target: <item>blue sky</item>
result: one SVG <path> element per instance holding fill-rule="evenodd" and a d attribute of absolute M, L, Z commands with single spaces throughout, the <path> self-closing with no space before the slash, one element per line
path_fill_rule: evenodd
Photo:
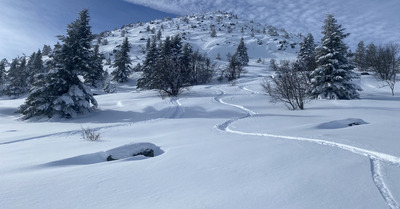
<path fill-rule="evenodd" d="M 10 59 L 24 53 L 29 54 L 46 44 L 54 44 L 57 40 L 55 36 L 65 34 L 66 25 L 76 19 L 79 11 L 83 8 L 88 8 L 91 16 L 91 24 L 94 33 L 121 27 L 123 25 L 139 21 L 146 22 L 150 20 L 166 17 L 175 17 L 171 14 L 183 15 L 217 10 L 233 12 L 242 18 L 276 26 L 284 28 L 289 32 L 306 34 L 311 31 L 317 41 L 322 37 L 320 33 L 326 13 L 333 13 L 340 23 L 351 35 L 345 40 L 353 49 L 360 40 L 377 43 L 395 42 L 400 43 L 400 0 L 271 0 L 143 0 L 0 0 L 0 59 L 4 57 Z"/>
<path fill-rule="evenodd" d="M 175 15 L 159 11 L 142 6 L 137 5 L 121 0 L 0 0 L 0 59 L 5 58 L 10 60 L 25 53 L 29 55 L 38 49 L 43 47 L 43 44 L 54 45 L 57 41 L 56 35 L 64 35 L 66 31 L 66 25 L 75 20 L 78 16 L 79 11 L 84 8 L 88 8 L 91 19 L 92 32 L 97 33 L 107 30 L 111 30 L 115 28 L 119 28 L 123 25 L 140 21 L 145 22 L 155 19 L 166 17 L 174 17 Z"/>

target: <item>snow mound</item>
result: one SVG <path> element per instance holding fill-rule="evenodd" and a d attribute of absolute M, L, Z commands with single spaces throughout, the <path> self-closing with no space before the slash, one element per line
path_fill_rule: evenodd
<path fill-rule="evenodd" d="M 81 165 L 87 165 L 100 163 L 110 161 L 130 158 L 130 160 L 138 160 L 147 159 L 148 157 L 152 157 L 160 155 L 164 153 L 162 149 L 155 145 L 151 143 L 133 143 L 125 145 L 106 151 L 98 152 L 89 154 L 81 155 L 61 160 L 55 161 L 45 164 L 45 166 L 58 166 Z"/>
<path fill-rule="evenodd" d="M 347 119 L 337 120 L 324 123 L 321 124 L 317 126 L 317 128 L 324 129 L 335 129 L 344 128 L 357 125 L 368 124 L 368 123 L 361 119 L 357 118 L 349 118 Z"/>

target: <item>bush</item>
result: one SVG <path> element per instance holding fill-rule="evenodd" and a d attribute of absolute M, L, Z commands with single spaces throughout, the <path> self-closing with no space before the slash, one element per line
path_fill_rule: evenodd
<path fill-rule="evenodd" d="M 277 71 L 274 76 L 271 76 L 270 80 L 265 81 L 262 85 L 265 90 L 271 97 L 271 102 L 281 102 L 285 104 L 288 109 L 292 110 L 299 109 L 304 110 L 304 103 L 308 100 L 307 91 L 309 87 L 307 72 L 305 71 L 299 71 L 295 63 L 288 61 L 282 61 L 280 65 L 274 65 Z"/>
<path fill-rule="evenodd" d="M 88 127 L 89 128 L 85 128 L 81 127 L 82 132 L 81 134 L 83 139 L 85 140 L 92 141 L 96 141 L 100 140 L 100 133 L 97 133 L 96 130 Z"/>

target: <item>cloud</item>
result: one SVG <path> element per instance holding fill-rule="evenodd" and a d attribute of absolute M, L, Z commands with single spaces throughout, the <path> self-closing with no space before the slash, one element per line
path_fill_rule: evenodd
<path fill-rule="evenodd" d="M 320 32 L 326 14 L 331 13 L 338 19 L 338 23 L 343 25 L 351 35 L 347 40 L 353 48 L 361 40 L 368 42 L 382 43 L 389 42 L 400 42 L 400 15 L 397 14 L 400 9 L 400 1 L 396 0 L 377 1 L 375 0 L 337 0 L 333 1 L 323 0 L 244 0 L 240 1 L 234 0 L 133 0 L 124 0 L 132 3 L 141 5 L 166 12 L 182 15 L 218 10 L 232 12 L 245 19 L 253 19 L 259 22 L 285 28 L 287 31 L 295 33 L 306 33 L 311 32 L 317 38 L 321 37 Z"/>
<path fill-rule="evenodd" d="M 44 19 L 45 15 L 39 13 L 32 4 L 32 2 L 26 1 L 28 2 L 6 0 L 1 2 L 0 3 L 0 7 L 5 9 L 0 14 L 0 49 L 1 47 L 0 55 L 0 59 L 4 58 L 11 59 L 20 56 L 24 53 L 30 53 L 42 47 L 44 43 L 54 42 L 57 39 L 49 34 L 55 34 L 55 29 L 51 25 L 47 24 L 46 19 Z"/>

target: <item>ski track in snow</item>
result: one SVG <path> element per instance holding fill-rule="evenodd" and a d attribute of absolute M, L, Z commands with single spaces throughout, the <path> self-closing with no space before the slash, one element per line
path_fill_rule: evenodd
<path fill-rule="evenodd" d="M 355 154 L 363 156 L 368 157 L 370 161 L 371 167 L 372 178 L 374 183 L 377 188 L 390 209 L 400 209 L 400 205 L 396 201 L 392 195 L 389 189 L 384 182 L 384 178 L 382 174 L 381 164 L 382 162 L 399 167 L 400 167 L 400 158 L 395 156 L 383 153 L 373 151 L 349 145 L 318 139 L 299 137 L 279 135 L 264 133 L 251 133 L 233 130 L 228 127 L 233 123 L 239 120 L 252 117 L 258 114 L 257 113 L 243 106 L 226 102 L 222 98 L 226 96 L 224 91 L 220 90 L 220 94 L 213 98 L 216 101 L 224 105 L 235 107 L 245 112 L 245 115 L 242 117 L 231 119 L 221 124 L 214 126 L 219 130 L 224 132 L 242 135 L 251 136 L 270 137 L 274 138 L 309 142 L 325 146 L 327 146 L 349 151 Z M 250 92 L 254 95 L 254 92 L 244 87 L 238 87 L 241 89 Z"/>
<path fill-rule="evenodd" d="M 228 127 L 233 123 L 242 119 L 249 118 L 256 116 L 258 113 L 247 108 L 241 105 L 226 102 L 222 99 L 227 96 L 223 90 L 217 90 L 219 91 L 218 95 L 214 97 L 215 101 L 221 104 L 234 107 L 239 109 L 245 113 L 245 115 L 241 117 L 228 120 L 221 124 L 214 126 L 219 130 L 228 133 L 250 136 L 270 137 L 274 138 L 309 142 L 325 146 L 327 146 L 349 151 L 355 154 L 368 157 L 370 161 L 372 177 L 374 183 L 377 188 L 390 209 L 400 209 L 400 206 L 393 197 L 389 189 L 385 184 L 381 166 L 382 162 L 399 167 L 400 167 L 400 158 L 398 157 L 383 153 L 373 151 L 349 145 L 318 139 L 270 134 L 266 133 L 252 133 L 232 130 Z M 38 136 L 26 138 L 0 143 L 2 145 L 10 144 L 53 136 L 68 135 L 73 135 L 82 133 L 82 130 L 73 130 L 69 131 L 61 132 Z M 175 107 L 172 114 L 168 119 L 172 119 L 181 118 L 185 112 L 185 108 L 180 102 L 178 98 L 175 97 L 170 99 L 170 103 L 174 105 Z M 92 128 L 96 131 L 117 127 L 128 126 L 133 124 L 157 120 L 157 119 L 144 120 L 145 121 L 125 123 L 114 125 Z M 252 94 L 263 94 L 249 89 L 241 85 L 240 89 L 251 93 Z M 159 118 L 160 120 L 163 116 Z"/>
<path fill-rule="evenodd" d="M 378 189 L 385 201 L 391 209 L 399 209 L 400 207 L 398 203 L 395 200 L 389 189 L 386 185 L 383 178 L 382 170 L 381 165 L 381 161 L 371 158 L 370 159 L 372 176 L 374 183 Z"/>
<path fill-rule="evenodd" d="M 177 97 L 174 97 L 170 99 L 170 101 L 174 106 L 175 104 L 175 109 L 171 117 L 169 118 L 174 118 L 174 119 L 182 117 L 184 113 L 184 108 Z"/>

